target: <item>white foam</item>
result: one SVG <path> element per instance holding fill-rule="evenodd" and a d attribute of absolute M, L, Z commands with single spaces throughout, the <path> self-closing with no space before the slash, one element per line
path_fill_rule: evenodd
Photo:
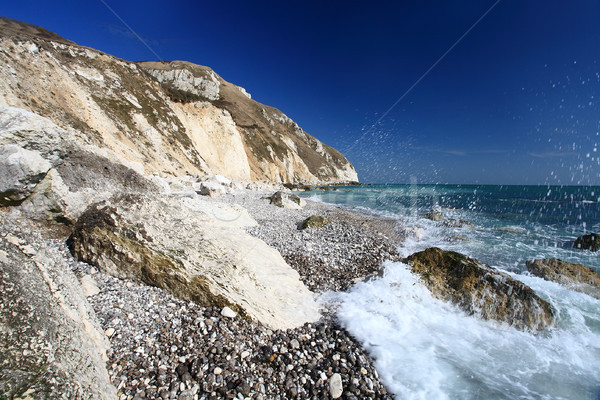
<path fill-rule="evenodd" d="M 553 304 L 560 311 L 558 328 L 544 335 L 531 335 L 491 321 L 483 321 L 465 314 L 453 306 L 433 298 L 403 263 L 389 263 L 383 278 L 358 284 L 350 292 L 337 295 L 340 302 L 339 317 L 346 328 L 360 340 L 376 361 L 376 367 L 388 389 L 400 399 L 478 399 L 551 398 L 580 399 L 590 398 L 600 380 L 600 317 L 597 310 L 600 302 L 584 294 L 573 292 L 559 285 L 533 277 L 517 275 Z"/>

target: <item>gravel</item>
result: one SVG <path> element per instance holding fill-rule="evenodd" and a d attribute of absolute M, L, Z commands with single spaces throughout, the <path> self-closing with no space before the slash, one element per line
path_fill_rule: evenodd
<path fill-rule="evenodd" d="M 329 399 L 334 395 L 342 399 L 391 399 L 379 378 L 372 359 L 361 349 L 360 344 L 336 322 L 334 310 L 326 311 L 320 321 L 287 331 L 273 331 L 217 307 L 201 307 L 194 303 L 179 300 L 160 289 L 114 278 L 72 258 L 64 240 L 54 240 L 52 244 L 62 250 L 77 276 L 93 278 L 100 292 L 87 297 L 111 343 L 107 366 L 112 382 L 117 387 L 120 399 Z M 244 206 L 260 225 L 246 230 L 279 250 L 291 266 L 297 269 L 306 285 L 314 291 L 345 290 L 357 280 L 378 272 L 382 260 L 399 258 L 395 250 L 395 227 L 391 222 L 355 215 L 330 206 L 309 202 L 302 211 L 275 208 L 257 192 L 241 192 L 218 201 L 234 202 Z M 333 221 L 322 228 L 299 230 L 298 226 L 307 216 L 320 214 Z"/>

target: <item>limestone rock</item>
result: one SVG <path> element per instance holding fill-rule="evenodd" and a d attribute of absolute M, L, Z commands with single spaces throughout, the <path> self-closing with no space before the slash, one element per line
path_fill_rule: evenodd
<path fill-rule="evenodd" d="M 206 196 L 213 197 L 221 197 L 225 192 L 225 188 L 221 185 L 217 183 L 209 182 L 202 182 L 200 185 L 199 194 Z"/>
<path fill-rule="evenodd" d="M 79 259 L 97 266 L 104 271 L 124 279 L 129 279 L 166 289 L 177 297 L 206 305 L 227 306 L 242 316 L 253 318 L 271 328 L 280 329 L 295 327 L 318 318 L 318 310 L 312 294 L 300 281 L 298 273 L 287 265 L 279 253 L 260 240 L 250 236 L 238 228 L 230 227 L 201 212 L 187 207 L 178 198 L 164 198 L 139 195 L 117 195 L 107 202 L 90 207 L 81 217 L 75 226 L 73 236 L 75 254 Z"/>
<path fill-rule="evenodd" d="M 221 315 L 226 317 L 229 318 L 235 318 L 237 315 L 237 313 L 230 308 L 228 307 L 224 307 L 221 312 Z"/>
<path fill-rule="evenodd" d="M 95 280 L 89 275 L 84 275 L 80 280 L 83 293 L 85 297 L 93 296 L 99 293 L 100 293 L 100 291 Z"/>
<path fill-rule="evenodd" d="M 34 27 L 15 21 L 9 21 L 13 27 L 21 25 L 22 29 L 6 29 L 6 19 L 0 19 L 0 80 L 0 104 L 23 109 L 48 118 L 69 132 L 79 144 L 107 150 L 122 160 L 142 166 L 147 174 L 162 173 L 180 176 L 188 174 L 196 176 L 220 174 L 232 179 L 246 181 L 327 183 L 357 181 L 356 170 L 342 154 L 311 136 L 280 111 L 252 100 L 240 87 L 227 82 L 210 68 L 181 61 L 136 63 L 125 61 L 93 49 L 82 47 L 49 32 L 37 35 Z M 35 141 L 42 142 L 49 140 L 47 136 L 38 136 Z M 67 175 L 58 170 L 67 184 Z"/>
<path fill-rule="evenodd" d="M 577 238 L 574 244 L 573 248 L 588 250 L 594 252 L 600 250 L 600 234 L 592 233 L 590 234 L 584 235 Z"/>
<path fill-rule="evenodd" d="M 336 399 L 341 397 L 343 393 L 343 387 L 341 375 L 338 373 L 334 373 L 329 380 L 329 384 L 330 394 L 333 399 Z"/>
<path fill-rule="evenodd" d="M 586 266 L 567 262 L 552 258 L 529 261 L 526 262 L 527 269 L 532 275 L 540 277 L 546 280 L 556 282 L 566 286 L 576 291 L 586 293 L 596 298 L 600 299 L 600 275 L 592 269 Z"/>
<path fill-rule="evenodd" d="M 295 209 L 300 209 L 307 203 L 298 196 L 293 194 L 291 195 L 281 191 L 279 191 L 270 196 L 270 203 L 274 205 L 282 208 Z"/>
<path fill-rule="evenodd" d="M 105 365 L 108 342 L 100 329 L 94 313 L 84 296 L 77 279 L 58 251 L 45 245 L 39 236 L 23 220 L 12 223 L 2 219 L 3 228 L 12 230 L 11 240 L 0 237 L 0 263 L 0 374 L 0 397 L 18 398 L 27 390 L 33 398 L 104 399 L 116 399 L 116 390 L 111 384 Z"/>
<path fill-rule="evenodd" d="M 0 206 L 15 205 L 19 204 L 29 196 L 37 185 L 45 176 L 52 165 L 37 152 L 24 149 L 16 145 L 5 145 L 0 148 Z"/>
<path fill-rule="evenodd" d="M 324 226 L 331 221 L 325 217 L 316 215 L 312 215 L 302 222 L 301 229 L 314 228 L 320 228 Z"/>
<path fill-rule="evenodd" d="M 412 271 L 420 276 L 423 282 L 436 298 L 446 301 L 450 301 L 469 313 L 477 315 L 484 319 L 492 319 L 507 323 L 520 330 L 538 331 L 554 324 L 555 309 L 546 301 L 542 299 L 529 287 L 506 274 L 456 252 L 442 250 L 438 248 L 430 248 L 407 257 L 405 261 L 410 267 Z"/>

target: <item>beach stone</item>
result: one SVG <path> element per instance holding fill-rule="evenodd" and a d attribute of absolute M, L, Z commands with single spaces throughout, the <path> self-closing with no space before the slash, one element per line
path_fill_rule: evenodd
<path fill-rule="evenodd" d="M 301 209 L 303 205 L 302 206 L 303 199 L 296 195 L 288 195 L 286 192 L 278 191 L 269 197 L 270 203 L 278 207 L 290 209 Z"/>
<path fill-rule="evenodd" d="M 600 299 L 600 275 L 592 269 L 586 266 L 567 262 L 553 258 L 535 260 L 526 262 L 527 269 L 532 275 L 540 277 L 546 280 L 555 282 L 568 287 L 573 290 L 588 294 L 596 298 Z"/>
<path fill-rule="evenodd" d="M 338 373 L 334 373 L 331 377 L 329 381 L 329 386 L 330 394 L 333 399 L 336 399 L 341 397 L 343 393 L 343 387 L 341 375 Z"/>
<path fill-rule="evenodd" d="M 548 302 L 541 298 L 529 287 L 521 282 L 514 279 L 509 275 L 457 252 L 443 250 L 433 247 L 411 255 L 403 261 L 410 266 L 412 272 L 420 276 L 422 282 L 431 292 L 433 296 L 439 299 L 452 302 L 468 313 L 476 315 L 486 320 L 491 319 L 507 323 L 518 329 L 528 331 L 538 331 L 554 325 L 556 311 Z"/>
<path fill-rule="evenodd" d="M 0 146 L 0 206 L 4 206 L 17 205 L 24 201 L 33 191 L 38 184 L 44 178 L 52 165 L 37 152 L 24 149 L 18 145 L 11 145 Z"/>
<path fill-rule="evenodd" d="M 320 228 L 327 224 L 327 223 L 331 222 L 330 220 L 322 216 L 317 215 L 313 215 L 304 220 L 301 226 L 302 229 L 313 228 L 313 229 Z"/>
<path fill-rule="evenodd" d="M 85 297 L 94 296 L 92 295 L 96 295 L 101 292 L 100 291 L 95 280 L 89 275 L 86 275 L 82 277 L 80 281 L 83 293 Z"/>
<path fill-rule="evenodd" d="M 215 197 L 220 197 L 224 194 L 226 190 L 221 184 L 214 182 L 201 182 L 199 189 L 199 194 L 204 196 Z"/>
<path fill-rule="evenodd" d="M 600 234 L 592 233 L 585 235 L 581 236 L 576 239 L 573 247 L 578 249 L 587 250 L 594 252 L 600 250 Z"/>
<path fill-rule="evenodd" d="M 228 318 L 235 318 L 237 315 L 237 313 L 230 308 L 228 307 L 224 307 L 221 312 L 221 315 Z"/>

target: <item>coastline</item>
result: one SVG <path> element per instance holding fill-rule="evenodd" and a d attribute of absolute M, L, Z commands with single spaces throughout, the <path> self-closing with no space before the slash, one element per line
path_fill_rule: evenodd
<path fill-rule="evenodd" d="M 92 275 L 100 291 L 88 299 L 110 341 L 108 368 L 111 381 L 118 390 L 120 399 L 169 398 L 189 399 L 244 398 L 257 399 L 284 398 L 332 398 L 332 381 L 340 380 L 345 399 L 391 399 L 381 382 L 371 359 L 352 336 L 340 326 L 331 310 L 326 310 L 320 320 L 295 329 L 272 331 L 255 322 L 223 316 L 219 307 L 200 307 L 195 303 L 178 300 L 163 290 L 112 277 L 87 264 L 78 262 L 69 254 L 63 241 L 55 240 L 52 244 L 60 249 L 78 277 Z M 401 238 L 393 235 L 394 222 L 345 211 L 336 207 L 308 200 L 302 210 L 292 210 L 271 205 L 264 197 L 273 193 L 238 189 L 233 193 L 209 201 L 241 205 L 259 225 L 245 229 L 249 234 L 261 239 L 279 251 L 290 266 L 297 270 L 308 288 L 318 294 L 330 290 L 344 290 L 368 276 L 379 273 L 381 263 L 388 259 L 397 259 L 396 246 Z M 299 230 L 298 225 L 310 215 L 322 215 L 332 221 L 322 228 Z"/>

